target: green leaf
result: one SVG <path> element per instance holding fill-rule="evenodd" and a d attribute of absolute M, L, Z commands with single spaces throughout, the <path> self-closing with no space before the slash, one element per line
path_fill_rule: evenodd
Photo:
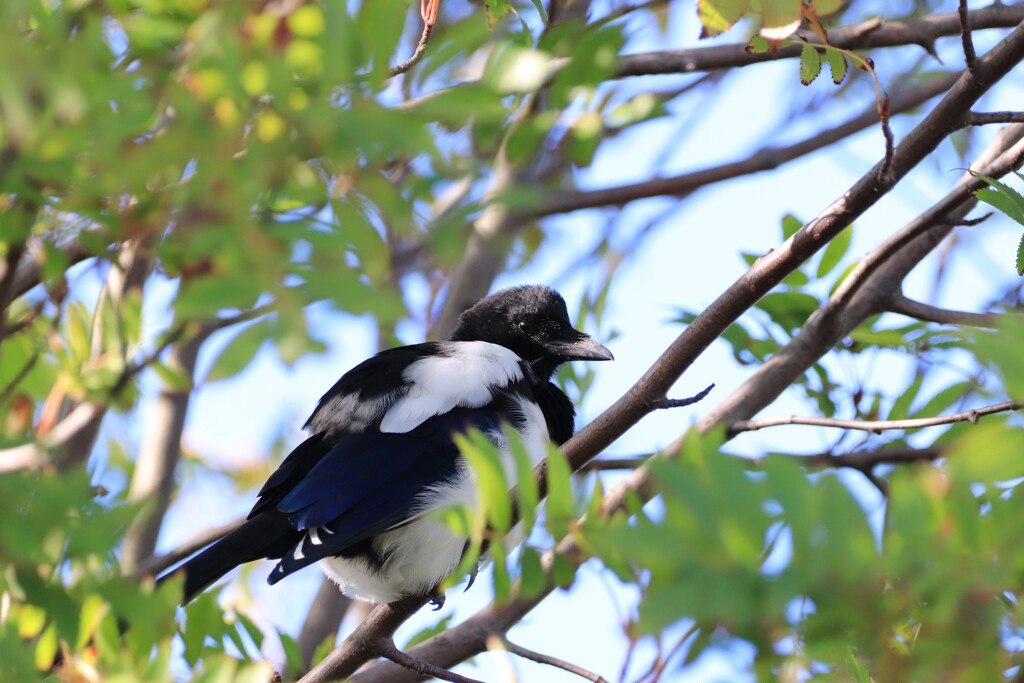
<path fill-rule="evenodd" d="M 828 275 L 837 266 L 848 251 L 852 242 L 853 227 L 851 226 L 842 231 L 831 240 L 825 249 L 820 260 L 816 274 L 818 278 L 822 278 Z"/>
<path fill-rule="evenodd" d="M 803 221 L 792 214 L 786 214 L 781 221 L 781 228 L 783 241 L 787 240 L 800 230 L 803 225 Z"/>
<path fill-rule="evenodd" d="M 918 373 L 911 385 L 895 400 L 886 419 L 891 420 L 901 420 L 907 418 L 910 412 L 910 407 L 920 391 L 925 377 L 924 373 Z"/>
<path fill-rule="evenodd" d="M 698 16 L 702 25 L 701 38 L 714 37 L 730 29 L 749 10 L 750 0 L 698 0 Z"/>
<path fill-rule="evenodd" d="M 82 602 L 78 637 L 74 646 L 74 650 L 81 650 L 94 635 L 108 609 L 107 603 L 98 595 L 92 594 Z"/>
<path fill-rule="evenodd" d="M 492 540 L 490 547 L 490 552 L 493 559 L 493 572 L 492 570 L 494 599 L 499 604 L 507 602 L 511 594 L 511 580 L 507 565 L 507 551 L 504 543 L 497 540 Z"/>
<path fill-rule="evenodd" d="M 282 631 L 278 631 L 278 635 L 285 655 L 287 671 L 294 672 L 302 671 L 304 668 L 303 658 L 297 642 L 293 637 Z"/>
<path fill-rule="evenodd" d="M 532 547 L 525 545 L 520 550 L 520 594 L 527 599 L 539 595 L 546 583 L 546 579 L 541 560 L 540 554 Z"/>
<path fill-rule="evenodd" d="M 489 522 L 500 532 L 507 532 L 511 526 L 511 502 L 509 494 L 509 485 L 505 478 L 500 452 L 495 444 L 479 430 L 472 430 L 467 435 L 455 435 L 455 441 L 460 451 L 470 466 L 477 483 L 478 499 Z"/>
<path fill-rule="evenodd" d="M 516 474 L 516 490 L 518 498 L 519 515 L 523 538 L 527 538 L 532 531 L 536 519 L 539 496 L 538 486 L 533 462 L 518 433 L 510 427 L 505 427 L 504 432 L 508 445 L 508 449 L 514 459 Z"/>
<path fill-rule="evenodd" d="M 557 586 L 564 588 L 571 586 L 575 578 L 576 566 L 573 562 L 563 555 L 556 552 L 554 555 L 552 569 L 552 579 Z"/>
<path fill-rule="evenodd" d="M 254 358 L 269 336 L 269 328 L 265 322 L 257 322 L 246 327 L 233 338 L 222 350 L 213 363 L 204 380 L 208 383 L 233 377 L 245 369 Z"/>
<path fill-rule="evenodd" d="M 1023 234 L 1019 243 L 1017 251 L 1016 266 L 1019 275 L 1024 275 L 1024 236 Z"/>
<path fill-rule="evenodd" d="M 264 282 L 250 273 L 237 272 L 197 278 L 183 284 L 175 300 L 175 307 L 178 315 L 187 319 L 209 317 L 224 309 L 250 309 L 264 290 Z"/>
<path fill-rule="evenodd" d="M 1024 451 L 1024 430 L 1008 428 L 1003 416 L 990 416 L 970 430 L 965 437 L 952 447 L 948 461 L 951 472 L 966 481 L 988 483 L 1010 481 L 1024 476 L 1024 460 L 1021 456 Z"/>
<path fill-rule="evenodd" d="M 35 663 L 37 668 L 41 671 L 45 671 L 50 669 L 52 665 L 58 649 L 58 637 L 56 625 L 51 623 L 44 631 L 37 641 L 35 653 Z"/>
<path fill-rule="evenodd" d="M 847 0 L 811 0 L 811 4 L 818 16 L 826 16 L 838 11 Z"/>
<path fill-rule="evenodd" d="M 1020 224 L 1024 225 L 1024 196 L 1012 188 L 998 180 L 975 172 L 968 171 L 974 176 L 989 184 L 990 188 L 977 190 L 974 194 L 979 200 L 988 204 L 1001 211 Z"/>
<path fill-rule="evenodd" d="M 821 69 L 821 55 L 817 48 L 805 43 L 802 47 L 800 61 L 800 79 L 803 85 L 808 85 L 814 81 L 820 73 Z"/>
<path fill-rule="evenodd" d="M 755 35 L 749 42 L 745 49 L 746 52 L 752 54 L 762 54 L 770 51 L 772 46 L 767 39 L 760 35 Z"/>
<path fill-rule="evenodd" d="M 454 617 L 454 613 L 446 616 L 433 625 L 424 628 L 411 636 L 401 650 L 407 651 L 411 648 L 425 641 L 434 636 L 444 632 L 448 627 L 451 621 Z"/>
<path fill-rule="evenodd" d="M 546 472 L 547 482 L 547 509 L 546 514 L 547 528 L 555 539 L 560 539 L 567 535 L 570 523 L 574 518 L 574 509 L 571 479 L 571 471 L 564 455 L 553 444 L 548 451 Z"/>
<path fill-rule="evenodd" d="M 513 6 L 510 0 L 485 0 L 484 4 L 485 6 L 488 26 L 492 28 L 497 24 L 498 20 L 507 14 L 512 11 Z"/>
<path fill-rule="evenodd" d="M 848 64 L 845 55 L 837 50 L 825 47 L 825 58 L 829 65 L 834 84 L 839 85 L 844 81 L 848 73 Z"/>
<path fill-rule="evenodd" d="M 974 382 L 967 381 L 953 384 L 937 393 L 922 407 L 918 410 L 914 411 L 913 415 L 923 417 L 931 417 L 940 415 L 947 410 L 954 404 L 970 394 L 976 385 Z"/>
<path fill-rule="evenodd" d="M 764 296 L 755 306 L 768 314 L 772 321 L 787 330 L 793 330 L 802 326 L 810 315 L 816 311 L 819 306 L 817 298 L 808 294 L 800 292 L 776 292 Z"/>

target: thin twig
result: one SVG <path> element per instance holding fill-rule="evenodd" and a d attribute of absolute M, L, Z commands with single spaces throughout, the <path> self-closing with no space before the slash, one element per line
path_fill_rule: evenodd
<path fill-rule="evenodd" d="M 421 660 L 415 658 L 403 652 L 394 645 L 393 641 L 389 641 L 381 647 L 380 655 L 385 658 L 419 674 L 455 683 L 482 683 L 481 681 L 463 676 Z"/>
<path fill-rule="evenodd" d="M 889 303 L 887 307 L 890 312 L 908 316 L 922 321 L 948 325 L 959 325 L 992 328 L 996 326 L 999 315 L 991 313 L 977 313 L 946 309 L 913 300 L 901 295 L 896 295 Z"/>
<path fill-rule="evenodd" d="M 880 114 L 878 105 L 872 105 L 859 114 L 834 127 L 823 130 L 790 145 L 783 146 L 767 145 L 742 160 L 703 168 L 673 176 L 656 178 L 641 182 L 599 189 L 560 192 L 550 194 L 532 214 L 537 217 L 605 206 L 619 206 L 635 200 L 658 196 L 684 196 L 698 189 L 720 182 L 775 169 L 790 161 L 803 157 L 856 134 L 878 123 Z M 888 111 L 889 116 L 910 110 L 947 91 L 957 80 L 958 74 L 950 73 L 912 88 L 897 93 L 889 104 Z"/>
<path fill-rule="evenodd" d="M 888 176 L 891 168 L 895 152 L 895 137 L 890 125 L 890 98 L 887 92 L 883 94 L 882 101 L 879 107 L 879 114 L 880 124 L 885 142 L 885 155 L 880 174 L 883 178 Z"/>
<path fill-rule="evenodd" d="M 975 49 L 973 44 L 972 31 L 970 23 L 970 15 L 967 0 L 960 0 L 959 4 L 958 13 L 961 30 L 960 30 L 965 59 L 965 63 L 967 70 L 973 73 L 975 69 L 976 55 Z"/>
<path fill-rule="evenodd" d="M 390 78 L 407 72 L 417 63 L 421 60 L 424 55 L 432 34 L 433 28 L 432 24 L 425 23 L 422 33 L 416 48 L 412 55 L 404 62 L 390 69 Z"/>
<path fill-rule="evenodd" d="M 996 112 L 971 112 L 966 115 L 964 122 L 964 127 L 971 126 L 978 126 L 994 124 L 1020 123 L 1024 122 L 1024 112 L 1018 111 L 1000 111 Z"/>
<path fill-rule="evenodd" d="M 558 658 L 533 651 L 515 644 L 504 638 L 501 643 L 509 652 L 525 659 L 541 664 L 549 665 L 579 676 L 595 683 L 608 683 L 606 679 L 601 676 L 582 667 Z"/>
<path fill-rule="evenodd" d="M 678 399 L 661 398 L 651 403 L 651 409 L 666 409 L 689 406 L 694 404 L 705 398 L 714 388 L 716 384 L 711 384 L 697 394 L 688 398 Z"/>
<path fill-rule="evenodd" d="M 136 576 L 156 576 L 202 549 L 222 538 L 239 527 L 245 522 L 245 518 L 240 518 L 225 524 L 203 530 L 178 546 L 164 554 L 152 556 L 139 563 L 136 569 Z"/>
<path fill-rule="evenodd" d="M 759 430 L 768 427 L 787 425 L 800 425 L 849 429 L 871 432 L 879 432 L 889 430 L 898 430 L 915 429 L 967 421 L 973 424 L 982 416 L 1004 412 L 1021 410 L 1024 406 L 1023 401 L 1009 401 L 951 415 L 900 420 L 874 421 L 847 420 L 808 416 L 793 416 L 733 422 L 729 429 L 730 434 Z"/>
<path fill-rule="evenodd" d="M 590 461 L 583 466 L 580 470 L 581 472 L 614 470 L 633 469 L 640 466 L 650 458 L 652 454 L 630 457 L 604 458 L 597 458 Z"/>

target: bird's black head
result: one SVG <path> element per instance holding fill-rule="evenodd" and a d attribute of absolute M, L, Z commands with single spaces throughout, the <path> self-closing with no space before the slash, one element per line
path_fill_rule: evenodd
<path fill-rule="evenodd" d="M 532 285 L 507 288 L 487 297 L 462 313 L 451 337 L 452 341 L 483 341 L 498 344 L 510 349 L 530 363 L 537 376 L 549 378 L 559 364 L 574 360 L 612 360 L 613 356 L 608 349 L 572 327 L 564 300 L 556 291 L 548 287 Z"/>

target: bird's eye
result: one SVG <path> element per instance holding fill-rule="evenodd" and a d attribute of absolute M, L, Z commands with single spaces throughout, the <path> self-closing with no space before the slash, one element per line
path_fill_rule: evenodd
<path fill-rule="evenodd" d="M 532 334 L 537 330 L 536 326 L 532 320 L 526 319 L 521 319 L 516 322 L 516 327 L 521 331 L 526 334 Z"/>

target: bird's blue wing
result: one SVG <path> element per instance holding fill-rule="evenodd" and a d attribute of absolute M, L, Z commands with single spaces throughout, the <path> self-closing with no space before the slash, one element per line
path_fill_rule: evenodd
<path fill-rule="evenodd" d="M 500 424 L 511 419 L 500 402 L 481 408 L 459 408 L 429 419 L 412 431 L 404 434 L 384 433 L 364 433 L 346 437 L 331 448 L 276 504 L 277 510 L 287 515 L 294 529 L 307 532 L 291 552 L 285 555 L 268 580 L 273 583 L 300 568 L 323 558 L 337 555 L 371 537 L 411 521 L 422 506 L 421 495 L 440 484 L 451 481 L 459 476 L 459 454 L 452 437 L 473 427 L 485 431 L 500 429 Z"/>

